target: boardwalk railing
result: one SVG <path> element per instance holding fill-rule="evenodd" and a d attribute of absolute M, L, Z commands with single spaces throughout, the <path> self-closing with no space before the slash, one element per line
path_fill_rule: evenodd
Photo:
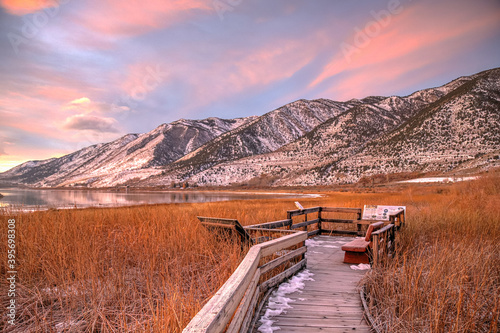
<path fill-rule="evenodd" d="M 371 234 L 372 240 L 372 265 L 375 266 L 379 265 L 381 262 L 385 260 L 390 256 L 394 255 L 396 250 L 395 235 L 395 231 L 399 230 L 403 226 L 405 222 L 405 213 L 403 209 L 391 215 L 390 214 L 389 219 L 390 223 L 382 228 L 376 231 Z"/>
<path fill-rule="evenodd" d="M 299 231 L 274 230 L 271 232 L 281 234 L 282 237 L 252 246 L 242 262 L 226 282 L 191 321 L 182 332 L 240 332 L 247 331 L 251 324 L 256 310 L 265 297 L 266 292 L 293 275 L 306 266 L 304 255 L 307 250 L 305 243 L 307 232 Z M 247 231 L 258 233 L 270 233 L 270 229 L 260 228 L 246 228 Z M 289 264 L 294 258 L 297 263 Z M 284 270 L 278 266 L 285 266 Z"/>
<path fill-rule="evenodd" d="M 356 208 L 324 207 L 312 207 L 312 208 L 293 210 L 287 211 L 287 217 L 290 221 L 295 217 L 304 216 L 304 222 L 294 223 L 290 222 L 290 230 L 299 229 L 308 230 L 308 235 L 311 236 L 318 234 L 331 234 L 329 233 L 341 234 L 362 235 L 361 223 L 362 208 Z M 328 218 L 326 213 L 332 213 L 348 215 L 344 218 Z M 349 228 L 348 224 L 352 224 L 356 225 L 357 230 L 354 231 Z M 308 219 L 308 215 L 312 214 L 317 214 L 316 218 Z"/>
<path fill-rule="evenodd" d="M 242 227 L 250 236 L 254 244 L 236 270 L 226 282 L 191 321 L 182 332 L 245 332 L 253 325 L 252 321 L 267 297 L 270 290 L 306 266 L 305 254 L 307 250 L 305 240 L 310 236 L 318 234 L 345 234 L 362 235 L 362 225 L 368 225 L 374 221 L 361 221 L 362 209 L 357 208 L 314 207 L 310 208 L 287 211 L 287 219 Z M 394 250 L 395 232 L 405 221 L 404 209 L 390 216 L 389 224 L 377 231 L 372 233 L 373 239 L 373 255 L 377 262 L 387 253 Z M 326 213 L 348 214 L 350 218 L 325 218 Z M 212 222 L 213 226 L 220 224 L 222 219 L 200 218 L 201 222 Z M 294 217 L 305 216 L 301 222 L 294 221 Z M 350 225 L 355 225 L 357 230 L 348 230 Z M 235 220 L 226 221 L 236 225 Z"/>

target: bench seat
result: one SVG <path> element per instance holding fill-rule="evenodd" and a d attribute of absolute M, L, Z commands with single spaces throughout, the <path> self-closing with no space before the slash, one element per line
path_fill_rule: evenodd
<path fill-rule="evenodd" d="M 369 262 L 369 258 L 367 252 L 370 242 L 366 241 L 362 238 L 358 238 L 342 246 L 342 250 L 345 251 L 344 259 L 344 263 L 358 264 L 362 263 L 367 265 Z"/>
<path fill-rule="evenodd" d="M 370 259 L 368 254 L 371 241 L 371 233 L 383 227 L 384 222 L 377 222 L 369 225 L 365 238 L 357 238 L 350 242 L 343 245 L 341 250 L 345 251 L 344 259 L 343 263 L 362 264 L 370 264 Z"/>
<path fill-rule="evenodd" d="M 363 238 L 358 238 L 342 246 L 342 250 L 344 251 L 357 252 L 365 252 L 370 243 Z"/>

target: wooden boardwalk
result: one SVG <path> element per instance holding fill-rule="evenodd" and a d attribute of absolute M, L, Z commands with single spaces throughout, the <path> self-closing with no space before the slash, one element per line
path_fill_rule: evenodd
<path fill-rule="evenodd" d="M 337 333 L 344 332 L 371 332 L 363 316 L 363 309 L 357 285 L 366 271 L 350 269 L 351 264 L 343 264 L 343 257 L 344 253 L 341 249 L 342 245 L 348 242 L 353 238 L 343 237 L 317 236 L 308 241 L 307 268 L 313 275 L 314 281 L 305 281 L 305 287 L 300 291 L 285 296 L 293 300 L 290 304 L 292 308 L 277 316 L 271 318 L 274 322 L 273 327 L 280 327 L 279 332 L 333 332 Z M 259 323 L 254 327 L 254 332 L 258 333 Z M 264 315 L 267 305 L 261 311 L 260 316 Z"/>

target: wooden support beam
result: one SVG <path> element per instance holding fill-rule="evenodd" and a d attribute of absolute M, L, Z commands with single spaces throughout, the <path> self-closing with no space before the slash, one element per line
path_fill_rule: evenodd
<path fill-rule="evenodd" d="M 243 227 L 246 229 L 253 228 L 275 229 L 276 228 L 289 226 L 292 224 L 292 220 L 290 219 L 286 219 L 284 220 L 276 221 L 259 224 L 251 225 Z"/>
<path fill-rule="evenodd" d="M 318 219 L 314 219 L 314 220 L 307 221 L 295 224 L 294 223 L 291 227 L 292 231 L 294 229 L 302 228 L 303 227 L 307 227 L 309 225 L 317 223 L 321 220 Z"/>
<path fill-rule="evenodd" d="M 288 219 L 292 217 L 307 214 L 318 212 L 323 208 L 321 207 L 311 207 L 313 208 L 308 208 L 301 210 L 293 210 L 287 211 L 287 217 Z"/>
<path fill-rule="evenodd" d="M 355 213 L 360 215 L 358 216 L 361 216 L 362 210 L 361 208 L 349 208 L 331 207 L 321 207 L 321 211 L 323 212 L 327 212 L 346 213 Z"/>
<path fill-rule="evenodd" d="M 261 274 L 263 274 L 273 269 L 286 262 L 303 254 L 307 251 L 307 249 L 304 245 L 300 248 L 292 251 L 284 255 L 265 264 L 260 267 Z"/>
<path fill-rule="evenodd" d="M 349 219 L 337 219 L 323 218 L 322 217 L 321 222 L 338 223 L 355 223 L 359 220 Z"/>
<path fill-rule="evenodd" d="M 285 271 L 266 281 L 262 283 L 260 288 L 261 292 L 264 292 L 273 287 L 279 284 L 296 273 L 300 270 L 306 266 L 306 259 L 303 259 L 298 263 L 291 267 Z"/>

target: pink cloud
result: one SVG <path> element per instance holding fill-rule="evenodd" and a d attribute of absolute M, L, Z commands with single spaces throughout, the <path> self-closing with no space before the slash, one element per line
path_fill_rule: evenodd
<path fill-rule="evenodd" d="M 268 85 L 291 77 L 313 61 L 322 46 L 323 41 L 313 36 L 300 36 L 303 38 L 290 40 L 282 40 L 278 43 L 266 43 L 257 48 L 249 49 L 231 49 L 224 53 L 220 53 L 220 57 L 212 61 L 209 66 L 202 62 L 175 54 L 171 54 L 169 58 L 170 63 L 165 63 L 165 58 L 162 54 L 158 54 L 156 59 L 150 59 L 146 62 L 141 62 L 129 65 L 126 71 L 114 78 L 119 84 L 124 93 L 132 98 L 135 102 L 139 102 L 158 89 L 163 89 L 170 84 L 181 78 L 184 91 L 187 95 L 183 109 L 176 112 L 194 112 L 200 108 L 254 89 L 264 89 Z M 189 114 L 183 114 L 182 117 L 189 117 Z"/>
<path fill-rule="evenodd" d="M 267 43 L 251 50 L 235 50 L 225 53 L 223 57 L 214 62 L 210 66 L 196 69 L 196 74 L 188 77 L 189 83 L 193 88 L 191 101 L 193 101 L 192 108 L 229 98 L 237 94 L 256 89 L 264 89 L 269 85 L 291 77 L 313 61 L 323 44 L 314 36 L 303 36 L 294 40 L 282 40 L 278 43 Z M 186 68 L 181 71 L 190 71 L 189 64 L 185 64 Z"/>
<path fill-rule="evenodd" d="M 92 30 L 105 35 L 118 36 L 131 36 L 141 34 L 156 29 L 166 27 L 178 22 L 182 21 L 197 11 L 213 11 L 210 1 L 200 0 L 152 0 L 148 1 L 134 0 L 120 1 L 122 0 L 96 0 L 94 5 L 86 6 L 78 19 L 83 25 Z"/>
<path fill-rule="evenodd" d="M 36 94 L 46 99 L 59 102 L 67 102 L 81 97 L 82 93 L 80 90 L 72 88 L 61 86 L 39 86 L 35 88 Z"/>
<path fill-rule="evenodd" d="M 158 61 L 144 62 L 135 63 L 128 66 L 126 71 L 120 79 L 120 86 L 126 94 L 136 100 L 142 100 L 150 93 L 154 91 L 163 84 L 168 81 L 170 74 L 165 65 L 162 65 L 160 58 Z"/>
<path fill-rule="evenodd" d="M 371 38 L 357 49 L 355 45 L 356 31 L 344 40 L 357 51 L 345 47 L 346 52 L 338 52 L 318 76 L 310 83 L 309 88 L 314 87 L 331 77 L 341 73 L 362 70 L 366 72 L 369 67 L 376 66 L 380 70 L 369 70 L 375 77 L 393 79 L 415 68 L 415 63 L 404 61 L 407 56 L 423 66 L 426 62 L 422 59 L 428 59 L 433 53 L 435 60 L 453 56 L 455 52 L 459 52 L 478 42 L 477 35 L 486 37 L 498 29 L 500 18 L 500 12 L 491 12 L 480 15 L 464 18 L 464 11 L 449 11 L 447 16 L 437 15 L 430 11 L 436 9 L 422 6 L 415 6 L 404 9 L 402 13 L 392 18 L 392 22 L 385 28 L 381 29 L 379 34 Z M 354 84 L 356 78 L 344 80 L 352 82 L 357 91 L 361 91 L 360 86 Z M 364 82 L 373 82 L 367 74 Z M 425 24 L 422 24 L 422 17 L 426 17 Z M 441 47 L 448 44 L 450 47 Z M 391 68 L 387 74 L 387 68 Z M 350 85 L 344 83 L 344 87 Z M 435 10 L 439 13 L 443 11 Z"/>
<path fill-rule="evenodd" d="M 53 0 L 48 0 L 44 1 L 40 0 L 0 0 L 0 4 L 7 12 L 11 14 L 20 16 L 36 12 L 43 9 L 48 8 L 58 7 L 59 5 L 57 1 Z"/>

